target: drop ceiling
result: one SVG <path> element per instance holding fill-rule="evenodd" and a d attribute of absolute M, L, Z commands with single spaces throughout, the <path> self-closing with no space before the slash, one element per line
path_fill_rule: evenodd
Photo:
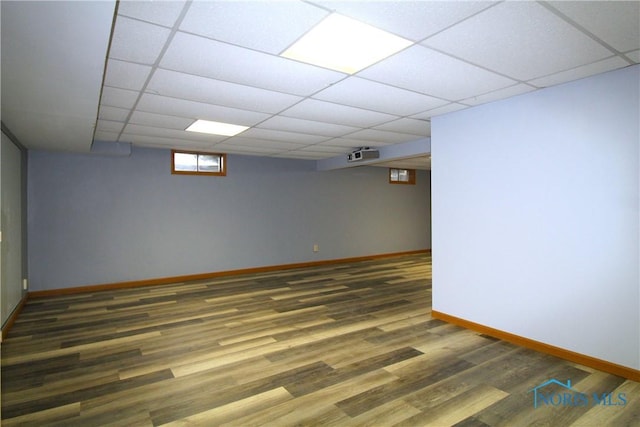
<path fill-rule="evenodd" d="M 193 1 L 49 2 L 2 2 L 2 122 L 27 148 L 90 152 L 93 141 L 131 143 L 135 146 L 184 149 L 315 160 L 341 156 L 359 147 L 378 147 L 408 143 L 430 136 L 431 117 L 624 67 L 640 62 L 640 1 L 553 2 L 413 1 Z M 413 41 L 409 47 L 352 75 L 280 57 L 282 52 L 333 11 Z M 184 131 L 196 118 L 248 126 L 249 130 L 232 137 L 198 134 Z M 403 159 L 401 163 L 383 163 L 427 169 L 431 160 L 425 152 L 412 159 Z"/>

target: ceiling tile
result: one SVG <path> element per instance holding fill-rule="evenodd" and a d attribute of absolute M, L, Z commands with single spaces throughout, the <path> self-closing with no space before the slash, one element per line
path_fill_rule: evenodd
<path fill-rule="evenodd" d="M 430 121 L 410 118 L 402 118 L 375 127 L 375 129 L 393 132 L 399 132 L 424 137 L 430 136 L 431 130 L 431 125 Z"/>
<path fill-rule="evenodd" d="M 380 63 L 374 65 L 358 74 L 369 79 L 412 90 L 436 97 L 453 101 L 513 85 L 515 81 L 424 47 L 417 45 L 405 50 Z"/>
<path fill-rule="evenodd" d="M 0 1 L 1 13 L 1 37 L 2 123 L 8 127 L 24 146 L 30 149 L 56 149 L 85 152 L 90 150 L 98 109 L 100 89 L 103 80 L 105 59 L 114 12 L 115 2 L 56 2 Z"/>
<path fill-rule="evenodd" d="M 300 119 L 281 116 L 274 116 L 256 126 L 259 128 L 302 133 L 332 137 L 342 136 L 356 131 L 361 128 L 347 126 Z"/>
<path fill-rule="evenodd" d="M 423 113 L 412 116 L 412 118 L 417 119 L 425 120 L 439 115 L 461 110 L 469 107 L 469 106 L 457 103 L 452 103 L 444 106 L 433 109 Z"/>
<path fill-rule="evenodd" d="M 422 94 L 356 77 L 350 77 L 323 90 L 313 96 L 313 98 L 390 114 L 404 116 L 411 115 L 446 104 L 447 101 Z"/>
<path fill-rule="evenodd" d="M 626 61 L 621 58 L 616 56 L 617 57 L 610 58 L 590 64 L 580 67 L 530 81 L 529 83 L 538 87 L 546 87 L 571 81 L 620 68 L 630 65 Z"/>
<path fill-rule="evenodd" d="M 130 109 L 134 106 L 140 92 L 135 91 L 127 90 L 106 86 L 104 86 L 101 98 L 101 106 L 109 106 Z"/>
<path fill-rule="evenodd" d="M 158 69 L 154 74 L 147 87 L 148 91 L 160 95 L 180 98 L 253 111 L 269 113 L 276 113 L 294 104 L 303 98 L 296 96 L 207 78 L 165 70 Z"/>
<path fill-rule="evenodd" d="M 327 153 L 309 151 L 294 150 L 290 151 L 287 151 L 279 153 L 273 155 L 273 157 L 284 158 L 298 159 L 305 160 L 317 160 L 325 158 L 331 156 L 327 156 Z"/>
<path fill-rule="evenodd" d="M 97 129 L 94 135 L 93 141 L 116 141 L 118 140 L 119 132 L 102 131 Z"/>
<path fill-rule="evenodd" d="M 129 123 L 147 126 L 156 126 L 162 128 L 167 128 L 179 130 L 184 130 L 196 120 L 193 118 L 185 118 L 139 111 L 135 111 L 131 116 Z"/>
<path fill-rule="evenodd" d="M 252 128 L 243 132 L 241 136 L 248 138 L 255 138 L 269 140 L 285 141 L 300 144 L 311 144 L 323 141 L 330 137 L 309 134 L 288 132 L 256 128 Z"/>
<path fill-rule="evenodd" d="M 138 135 L 167 138 L 174 138 L 186 141 L 194 141 L 202 143 L 209 143 L 211 144 L 223 141 L 229 137 L 193 132 L 187 132 L 183 130 L 170 129 L 147 126 L 132 124 L 127 124 L 123 132 L 124 134 L 131 135 Z"/>
<path fill-rule="evenodd" d="M 327 146 L 343 147 L 350 149 L 349 151 L 362 147 L 375 147 L 384 146 L 389 144 L 382 142 L 373 140 L 371 141 L 367 141 L 359 139 L 347 138 L 336 138 L 323 142 L 322 145 Z"/>
<path fill-rule="evenodd" d="M 230 1 L 208 2 L 192 2 L 189 10 L 180 26 L 180 30 L 205 36 L 214 39 L 274 54 L 279 54 L 313 26 L 322 20 L 329 12 L 301 1 L 277 1 L 273 2 L 259 1 Z"/>
<path fill-rule="evenodd" d="M 224 142 L 225 146 L 235 146 L 254 147 L 275 150 L 288 150 L 298 148 L 308 144 L 300 144 L 292 142 L 254 138 L 250 138 L 242 136 L 237 136 L 235 137 L 229 138 Z"/>
<path fill-rule="evenodd" d="M 299 95 L 310 95 L 344 78 L 345 74 L 298 62 L 277 56 L 243 48 L 193 35 L 177 33 L 159 65 L 163 68 L 201 76 L 287 93 Z"/>
<path fill-rule="evenodd" d="M 426 40 L 423 44 L 519 80 L 527 80 L 557 72 L 602 59 L 613 53 L 542 6 L 534 2 L 504 2 Z"/>
<path fill-rule="evenodd" d="M 181 0 L 162 1 L 150 0 L 128 0 L 128 1 L 119 1 L 118 14 L 169 27 L 173 26 L 184 6 L 187 1 Z"/>
<path fill-rule="evenodd" d="M 104 120 L 98 120 L 96 128 L 97 131 L 110 132 L 117 133 L 121 132 L 124 126 L 123 122 Z"/>
<path fill-rule="evenodd" d="M 121 142 L 130 142 L 138 146 L 154 148 L 175 148 L 189 150 L 216 151 L 212 149 L 213 145 L 211 143 L 200 141 L 187 140 L 173 137 L 166 137 L 123 133 L 118 140 Z"/>
<path fill-rule="evenodd" d="M 219 152 L 231 154 L 256 155 L 270 155 L 279 153 L 283 150 L 280 148 L 275 148 L 256 146 L 246 146 L 233 144 L 225 142 L 218 144 L 213 147 L 214 150 Z"/>
<path fill-rule="evenodd" d="M 380 124 L 396 119 L 396 116 L 381 113 L 312 99 L 305 99 L 305 100 L 288 109 L 282 113 L 283 116 L 292 117 L 323 122 L 327 122 L 349 126 L 362 127 L 368 127 Z"/>
<path fill-rule="evenodd" d="M 110 59 L 107 64 L 106 74 L 104 84 L 110 86 L 121 89 L 140 90 L 142 89 L 151 70 L 151 67 L 144 65 L 136 64 L 113 59 Z"/>
<path fill-rule="evenodd" d="M 624 52 L 640 48 L 640 2 L 636 1 L 552 1 L 547 3 L 620 52 Z"/>
<path fill-rule="evenodd" d="M 329 9 L 414 41 L 419 41 L 428 36 L 436 33 L 490 6 L 496 2 L 480 1 L 321 1 L 316 3 Z"/>
<path fill-rule="evenodd" d="M 630 52 L 626 54 L 627 57 L 636 63 L 640 63 L 640 50 L 635 50 L 637 51 Z"/>
<path fill-rule="evenodd" d="M 488 93 L 472 97 L 461 101 L 463 103 L 469 105 L 477 105 L 481 104 L 495 101 L 513 96 L 519 95 L 525 93 L 535 90 L 536 88 L 526 84 L 517 84 L 513 86 Z"/>
<path fill-rule="evenodd" d="M 107 106 L 101 106 L 99 110 L 98 118 L 102 120 L 125 122 L 129 114 L 130 110 L 128 109 L 118 108 Z"/>
<path fill-rule="evenodd" d="M 300 152 L 309 152 L 316 153 L 320 155 L 324 155 L 324 157 L 332 157 L 326 155 L 329 154 L 333 155 L 342 154 L 346 154 L 350 152 L 352 148 L 348 148 L 336 146 L 329 146 L 322 143 L 311 145 L 310 146 L 302 147 L 296 150 Z"/>
<path fill-rule="evenodd" d="M 348 137 L 349 139 L 362 140 L 365 146 L 364 142 L 370 145 L 375 143 L 377 145 L 386 145 L 414 141 L 421 137 L 411 134 L 407 134 L 396 132 L 392 132 L 374 129 L 366 129 L 350 134 Z"/>
<path fill-rule="evenodd" d="M 170 30 L 166 28 L 152 24 L 124 17 L 119 17 L 116 22 L 113 36 L 109 53 L 109 57 L 122 60 L 151 65 L 155 63 L 170 34 Z"/>
<path fill-rule="evenodd" d="M 137 106 L 137 111 L 141 111 L 174 116 L 196 119 L 203 119 L 247 126 L 252 126 L 270 117 L 270 115 L 256 112 L 191 101 L 145 93 L 141 98 Z"/>
<path fill-rule="evenodd" d="M 3 120 L 15 122 L 32 146 L 70 149 L 69 140 L 84 140 L 73 144 L 86 152 L 92 139 L 128 141 L 144 146 L 188 148 L 209 151 L 215 146 L 244 153 L 299 158 L 323 158 L 341 154 L 362 146 L 383 146 L 430 136 L 430 119 L 434 116 L 619 68 L 640 60 L 640 2 L 516 2 L 391 0 L 213 1 L 120 1 L 114 22 L 114 7 L 100 7 L 101 2 L 60 2 L 64 10 L 49 7 L 46 13 L 29 2 L 2 2 L 4 36 L 6 22 L 15 41 L 7 43 L 2 69 L 3 85 L 19 96 L 2 97 Z M 277 56 L 334 10 L 419 43 L 350 76 Z M 54 123 L 61 100 L 70 99 L 67 117 L 72 121 L 57 138 L 37 138 L 20 105 L 45 93 L 63 94 L 34 103 L 30 111 L 47 111 L 45 123 Z M 183 131 L 196 118 L 252 127 L 234 139 Z M 93 119 L 80 120 L 80 111 L 93 111 Z M 91 83 L 91 88 L 77 86 L 77 79 Z M 113 38 L 109 54 L 109 34 L 113 24 Z M 28 12 L 39 19 L 34 21 L 21 14 Z M 110 55 L 105 71 L 104 57 Z"/>

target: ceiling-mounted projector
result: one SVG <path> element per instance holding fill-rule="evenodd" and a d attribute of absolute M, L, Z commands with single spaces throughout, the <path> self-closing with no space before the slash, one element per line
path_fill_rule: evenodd
<path fill-rule="evenodd" d="M 374 149 L 370 149 L 369 147 L 362 147 L 348 154 L 348 162 L 353 162 L 371 159 L 375 159 L 379 158 L 379 151 Z"/>

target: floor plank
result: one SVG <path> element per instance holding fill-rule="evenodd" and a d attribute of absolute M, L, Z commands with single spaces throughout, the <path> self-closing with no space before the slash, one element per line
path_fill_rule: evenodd
<path fill-rule="evenodd" d="M 375 260 L 226 277 L 174 284 L 33 299 L 28 301 L 2 346 L 2 425 L 66 426 L 251 425 L 430 426 L 597 425 L 640 426 L 640 384 L 523 348 L 431 318 L 431 256 L 422 254 Z M 622 395 L 627 403 L 622 406 L 555 407 L 533 408 L 531 389 L 551 378 L 571 379 L 576 393 Z"/>

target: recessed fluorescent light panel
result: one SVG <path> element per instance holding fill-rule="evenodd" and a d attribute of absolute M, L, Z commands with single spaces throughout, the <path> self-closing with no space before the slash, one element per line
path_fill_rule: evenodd
<path fill-rule="evenodd" d="M 413 42 L 353 19 L 334 13 L 327 17 L 280 55 L 284 57 L 351 74 L 355 73 L 413 44 Z"/>
<path fill-rule="evenodd" d="M 205 120 L 197 120 L 187 128 L 186 131 L 204 133 L 227 136 L 233 136 L 245 131 L 249 127 L 237 125 Z"/>

